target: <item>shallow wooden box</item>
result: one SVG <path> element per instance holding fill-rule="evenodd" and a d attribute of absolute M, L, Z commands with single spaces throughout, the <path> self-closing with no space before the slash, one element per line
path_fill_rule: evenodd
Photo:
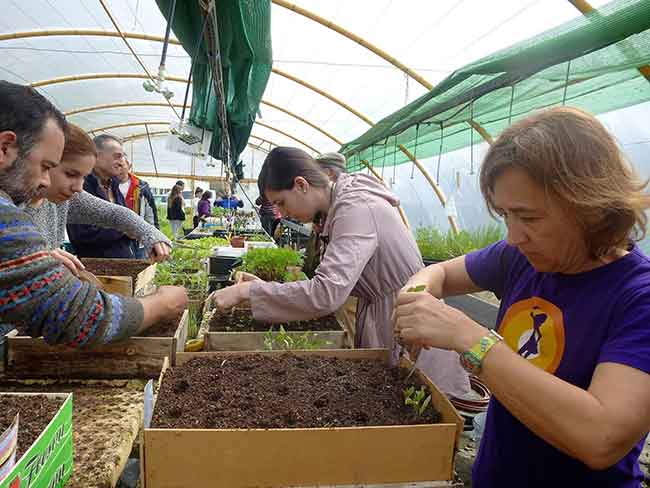
<path fill-rule="evenodd" d="M 214 332 L 207 329 L 205 336 L 205 351 L 261 351 L 265 350 L 264 340 L 267 332 Z M 321 349 L 342 349 L 348 347 L 346 334 L 338 317 L 337 322 L 341 329 L 329 331 L 310 331 L 315 339 L 329 343 L 322 346 Z M 298 337 L 309 331 L 287 331 L 286 334 L 291 337 Z M 274 327 L 275 332 L 279 332 L 279 327 Z"/>
<path fill-rule="evenodd" d="M 113 275 L 109 276 L 103 275 L 97 275 L 98 280 L 102 283 L 104 290 L 110 293 L 119 294 L 127 296 L 144 296 L 152 292 L 154 288 L 153 282 L 155 277 L 157 264 L 153 263 L 138 274 L 135 283 L 130 276 Z M 84 263 L 103 262 L 113 262 L 128 261 L 125 259 L 100 258 L 84 258 Z"/>
<path fill-rule="evenodd" d="M 442 415 L 442 423 L 429 425 L 288 429 L 157 429 L 145 427 L 142 458 L 144 484 L 145 488 L 171 488 L 195 486 L 221 486 L 231 488 L 241 487 L 347 485 L 452 480 L 455 448 L 463 428 L 463 421 L 449 401 L 419 370 L 417 375 L 430 387 L 433 405 Z M 292 354 L 388 361 L 388 350 L 328 350 L 292 352 Z M 195 357 L 237 355 L 243 353 L 177 353 L 176 365 L 181 365 Z M 279 355 L 287 352 L 269 351 L 256 354 Z M 406 359 L 401 367 L 411 367 Z"/>
<path fill-rule="evenodd" d="M 185 309 L 174 335 L 170 337 L 133 337 L 123 342 L 104 345 L 89 349 L 74 348 L 66 346 L 51 346 L 45 343 L 43 339 L 17 335 L 16 329 L 7 335 L 7 348 L 5 370 L 8 375 L 19 378 L 31 377 L 82 378 L 109 379 L 143 377 L 158 377 L 163 366 L 164 360 L 168 356 L 172 366 L 176 362 L 176 353 L 183 351 L 187 337 L 189 313 Z"/>

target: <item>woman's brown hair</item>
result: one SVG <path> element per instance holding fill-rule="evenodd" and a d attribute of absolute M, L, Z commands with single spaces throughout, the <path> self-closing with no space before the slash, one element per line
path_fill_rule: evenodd
<path fill-rule="evenodd" d="M 90 155 L 97 157 L 97 150 L 94 142 L 85 132 L 85 131 L 75 124 L 68 123 L 68 130 L 66 134 L 64 150 L 62 156 L 62 161 L 68 160 L 75 157 Z"/>
<path fill-rule="evenodd" d="M 480 185 L 483 196 L 492 215 L 496 213 L 493 200 L 493 192 L 496 179 L 506 170 L 516 168 L 523 170 L 553 198 L 558 199 L 569 212 L 573 214 L 576 224 L 581 227 L 588 250 L 592 258 L 600 257 L 617 247 L 627 248 L 631 242 L 643 239 L 646 233 L 647 218 L 645 212 L 650 206 L 650 195 L 645 191 L 649 181 L 642 181 L 623 155 L 613 137 L 595 117 L 577 108 L 565 107 L 556 107 L 539 112 L 517 122 L 502 132 L 487 153 L 480 172 Z"/>
<path fill-rule="evenodd" d="M 277 147 L 269 152 L 260 170 L 258 177 L 258 181 L 259 195 L 265 195 L 266 190 L 279 191 L 293 189 L 295 178 L 299 176 L 304 178 L 309 184 L 315 187 L 326 187 L 330 181 L 327 175 L 310 155 L 301 149 L 289 147 Z"/>

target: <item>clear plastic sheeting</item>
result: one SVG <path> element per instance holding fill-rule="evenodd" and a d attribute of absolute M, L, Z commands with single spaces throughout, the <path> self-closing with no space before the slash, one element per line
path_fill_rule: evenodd
<path fill-rule="evenodd" d="M 63 77 L 79 77 L 73 81 L 38 86 L 64 113 L 97 107 L 68 115 L 70 120 L 87 130 L 125 124 L 134 124 L 105 130 L 127 140 L 125 147 L 138 172 L 217 178 L 225 174 L 219 160 L 193 158 L 165 148 L 169 122 L 178 122 L 190 67 L 190 57 L 174 38 L 169 46 L 166 63 L 167 85 L 174 93 L 171 109 L 162 95 L 143 90 L 146 74 L 120 37 L 92 33 L 114 34 L 115 28 L 99 0 L 60 1 L 50 0 L 4 0 L 0 28 L 0 78 L 20 83 L 36 83 Z M 340 105 L 344 103 L 374 124 L 427 93 L 427 88 L 381 57 L 344 36 L 275 2 L 271 10 L 273 67 L 248 143 L 260 149 L 246 149 L 242 154 L 245 178 L 255 178 L 267 151 L 277 144 L 300 147 L 311 153 L 335 150 L 364 134 L 372 125 Z M 480 0 L 395 1 L 387 0 L 292 0 L 298 5 L 362 38 L 410 68 L 433 86 L 464 66 L 583 15 L 566 0 L 503 0 L 488 3 Z M 442 155 L 438 172 L 437 144 L 433 143 L 433 154 L 420 159 L 448 197 L 453 197 L 460 228 L 470 228 L 488 222 L 475 179 L 485 147 L 475 132 L 473 140 L 473 159 L 469 147 Z M 388 157 L 384 162 L 375 147 L 375 168 L 399 195 L 412 226 L 435 225 L 445 230 L 448 225 L 447 213 L 418 169 L 408 162 L 392 168 Z M 157 74 L 166 22 L 154 0 L 104 0 L 121 30 L 159 38 L 155 40 L 126 39 L 152 74 Z M 620 140 L 623 148 L 644 175 L 649 176 L 650 104 L 644 104 L 600 116 Z M 621 79 L 612 80 L 623 96 L 641 87 Z M 505 92 L 492 94 L 508 106 L 510 96 Z M 607 0 L 589 0 L 596 9 L 605 6 Z M 248 184 L 251 198 L 257 197 L 256 184 Z M 152 135 L 153 158 L 146 135 L 146 127 Z M 302 85 L 296 79 L 316 88 L 321 94 Z M 193 102 L 190 88 L 188 104 Z M 34 31 L 38 36 L 23 33 Z"/>

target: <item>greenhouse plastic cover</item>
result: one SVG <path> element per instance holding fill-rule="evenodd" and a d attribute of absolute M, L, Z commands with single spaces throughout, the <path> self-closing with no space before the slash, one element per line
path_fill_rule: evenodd
<path fill-rule="evenodd" d="M 167 56 L 168 87 L 174 92 L 173 111 L 160 94 L 147 92 L 141 87 L 146 74 L 121 38 L 114 35 L 116 28 L 99 0 L 60 1 L 52 0 L 3 0 L 0 21 L 1 78 L 20 83 L 33 83 L 75 122 L 88 131 L 119 125 L 105 131 L 125 139 L 126 152 L 138 173 L 151 174 L 220 176 L 225 172 L 218 160 L 193 158 L 167 149 L 168 124 L 178 122 L 191 60 L 174 35 Z M 273 64 L 247 148 L 242 154 L 245 178 L 256 178 L 266 152 L 276 144 L 301 147 L 311 153 L 333 151 L 365 134 L 372 126 L 332 100 L 338 99 L 372 122 L 380 122 L 426 94 L 429 90 L 374 53 L 338 33 L 279 4 L 271 2 L 271 33 Z M 435 86 L 469 66 L 566 23 L 586 25 L 583 16 L 568 0 L 438 0 L 432 3 L 413 0 L 293 0 L 299 6 L 337 24 L 393 56 Z M 428 158 L 419 143 L 416 157 L 438 181 L 446 196 L 453 199 L 461 228 L 483 224 L 487 218 L 476 184 L 477 169 L 486 147 L 478 134 L 459 123 L 458 147 L 445 135 L 444 154 L 439 158 L 437 130 L 432 133 Z M 429 225 L 447 226 L 447 209 L 442 208 L 428 182 L 412 164 L 389 165 L 389 157 L 377 160 L 382 141 L 375 144 L 375 168 L 398 195 L 412 226 Z M 126 39 L 150 72 L 157 74 L 166 22 L 155 0 L 103 0 L 118 26 L 123 32 L 146 34 Z M 617 137 L 621 145 L 644 176 L 649 176 L 650 103 L 604 113 L 601 118 Z M 648 89 L 632 65 L 626 67 L 621 53 L 606 47 L 612 58 L 599 60 L 592 74 L 609 76 L 612 85 L 604 101 L 594 93 L 593 98 L 613 105 L 593 109 L 599 112 L 628 106 L 628 99 L 644 100 Z M 511 93 L 508 87 L 500 89 L 498 104 L 489 93 L 481 103 L 490 103 L 500 122 L 491 125 L 489 117 L 479 119 L 495 136 L 510 105 Z M 562 103 L 562 92 L 553 83 L 564 83 L 568 63 L 548 67 L 554 89 L 548 103 Z M 634 7 L 637 2 L 590 0 L 599 11 Z M 597 51 L 570 67 L 569 73 L 573 81 L 594 62 Z M 631 36 L 633 45 L 647 56 L 647 32 Z M 522 105 L 513 105 L 513 120 L 528 107 L 516 82 L 515 97 Z M 567 100 L 581 92 L 580 83 L 567 88 Z M 37 82 L 70 76 L 65 82 L 42 84 Z M 320 94 L 296 82 L 298 78 L 321 90 Z M 252 200 L 256 197 L 256 185 L 250 184 L 247 191 Z M 103 74 L 94 80 L 84 75 Z M 409 149 L 416 151 L 411 138 Z"/>

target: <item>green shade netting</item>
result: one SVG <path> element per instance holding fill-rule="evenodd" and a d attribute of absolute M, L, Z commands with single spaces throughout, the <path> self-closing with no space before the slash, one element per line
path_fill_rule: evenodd
<path fill-rule="evenodd" d="M 630 106 L 650 100 L 650 81 L 637 69 L 650 64 L 650 0 L 617 0 L 589 14 L 475 62 L 455 72 L 426 94 L 382 120 L 361 136 L 343 146 L 340 151 L 348 156 L 348 170 L 353 171 L 363 169 L 361 161 L 366 160 L 377 166 L 393 166 L 411 161 L 398 147 L 403 145 L 420 160 L 482 142 L 482 136 L 468 124 L 472 119 L 495 138 L 505 127 L 536 109 L 562 104 L 580 107 L 596 114 Z"/>
<path fill-rule="evenodd" d="M 272 67 L 271 30 L 271 0 L 221 0 L 216 3 L 227 118 L 232 150 L 232 161 L 236 162 L 246 146 Z M 225 160 L 221 144 L 223 129 L 218 118 L 217 102 L 213 87 L 212 72 L 208 60 L 209 47 L 204 37 L 196 54 L 197 41 L 203 27 L 204 17 L 198 1 L 177 0 L 172 30 L 188 54 L 193 57 L 194 65 L 192 76 L 192 105 L 189 117 L 191 124 L 214 132 L 209 155 L 221 160 Z M 171 0 L 156 0 L 161 13 L 169 20 Z"/>

